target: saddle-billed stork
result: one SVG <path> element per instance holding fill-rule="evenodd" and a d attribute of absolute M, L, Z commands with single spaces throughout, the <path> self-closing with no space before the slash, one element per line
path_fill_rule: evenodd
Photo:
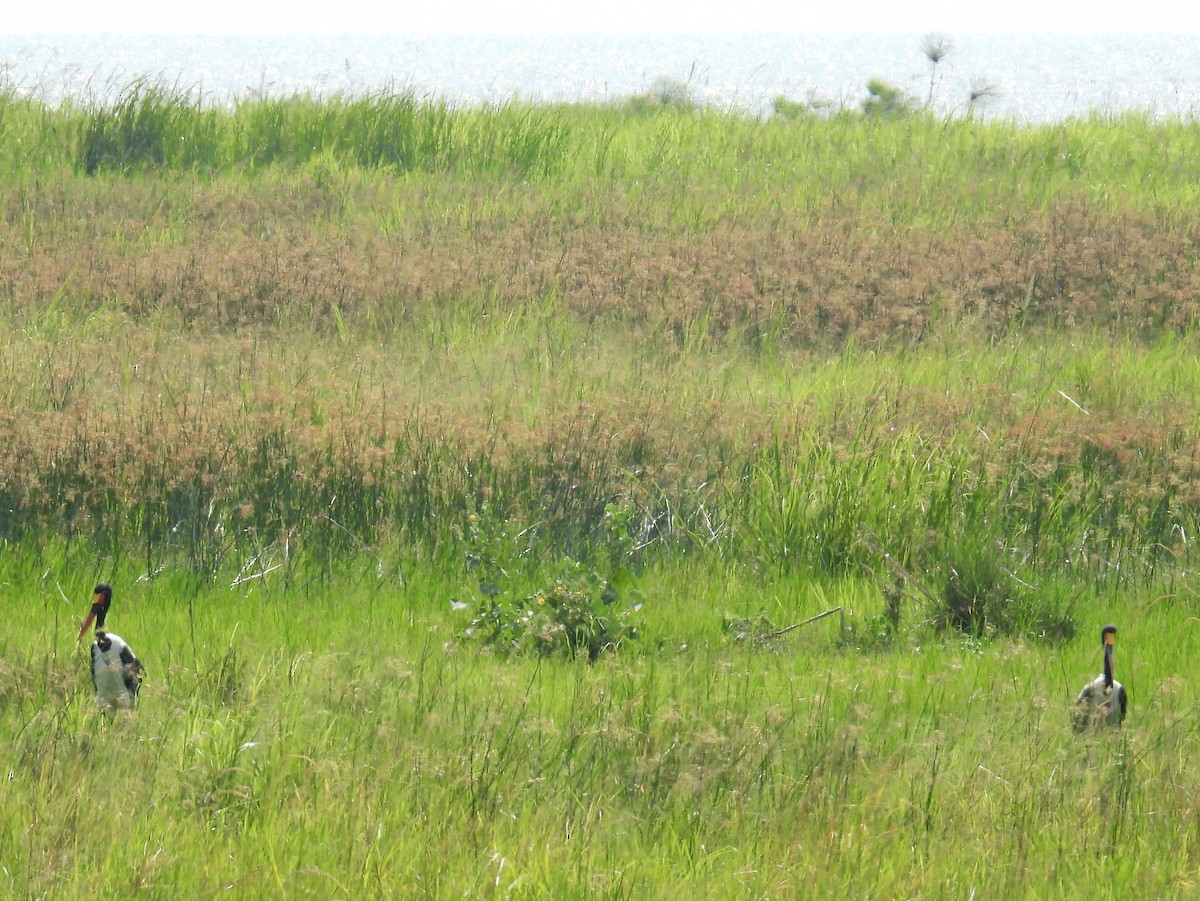
<path fill-rule="evenodd" d="M 1122 723 L 1127 713 L 1128 699 L 1124 686 L 1113 678 L 1113 653 L 1117 628 L 1113 625 L 1105 625 L 1100 634 L 1104 653 L 1103 672 L 1085 685 L 1077 697 L 1073 717 L 1075 731 L 1081 732 L 1095 726 L 1116 726 Z"/>
<path fill-rule="evenodd" d="M 91 608 L 81 627 L 77 640 L 81 639 L 95 620 L 95 635 L 91 650 L 91 668 L 97 704 L 110 719 L 118 709 L 131 709 L 136 706 L 144 668 L 128 644 L 121 637 L 105 629 L 106 618 L 112 599 L 112 587 L 103 581 L 95 586 Z"/>

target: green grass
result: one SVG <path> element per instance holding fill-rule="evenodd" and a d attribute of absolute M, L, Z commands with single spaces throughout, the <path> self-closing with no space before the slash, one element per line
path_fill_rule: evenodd
<path fill-rule="evenodd" d="M 738 203 L 778 205 L 815 212 L 840 203 L 877 209 L 900 222 L 945 225 L 944 214 L 981 216 L 1017 202 L 1035 210 L 1071 194 L 1118 207 L 1162 209 L 1194 202 L 1196 193 L 1185 162 L 1195 155 L 1196 132 L 1186 120 L 1097 115 L 1034 127 L 968 117 L 939 120 L 924 112 L 892 118 L 848 113 L 760 119 L 741 112 L 669 105 L 644 114 L 616 104 L 533 105 L 517 101 L 486 107 L 455 107 L 443 100 L 387 89 L 361 96 L 244 97 L 223 106 L 181 87 L 143 78 L 131 81 L 111 102 L 69 100 L 51 107 L 34 94 L 11 90 L 0 95 L 0 151 L 6 181 L 18 180 L 28 172 L 67 169 L 80 173 L 195 172 L 209 176 L 228 171 L 261 172 L 319 161 L 392 173 L 446 173 L 461 177 L 513 175 L 532 180 L 558 179 L 576 189 L 587 179 L 620 180 L 633 189 L 640 178 L 679 183 L 711 201 L 708 191 L 739 191 Z M 720 208 L 709 205 L 693 212 L 718 222 Z M 686 222 L 692 213 L 683 208 L 674 213 Z"/>
<path fill-rule="evenodd" d="M 21 648 L 6 654 L 2 718 L 8 746 L 6 805 L 0 821 L 6 889 L 14 895 L 148 892 L 152 897 L 234 890 L 268 897 L 512 893 L 522 896 L 668 897 L 679 893 L 769 897 L 796 895 L 941 897 L 974 889 L 1014 896 L 1074 897 L 1092 892 L 1182 898 L 1194 890 L 1197 712 L 1183 677 L 1198 640 L 1179 603 L 1144 601 L 1131 619 L 1126 599 L 1096 598 L 1086 605 L 1088 624 L 1119 620 L 1118 672 L 1133 693 L 1131 720 L 1122 732 L 1079 738 L 1068 727 L 1072 694 L 1099 663 L 1094 637 L 1050 650 L 1017 642 L 909 641 L 869 654 L 839 644 L 836 616 L 762 645 L 734 641 L 717 630 L 717 610 L 763 610 L 785 623 L 837 602 L 858 618 L 870 595 L 850 582 L 815 594 L 803 584 L 674 569 L 656 571 L 646 587 L 650 641 L 589 665 L 565 660 L 498 659 L 457 641 L 443 586 L 417 575 L 409 585 L 294 594 L 266 584 L 191 595 L 178 584 L 130 585 L 114 600 L 113 626 L 135 640 L 150 672 L 138 714 L 107 726 L 93 711 L 72 635 L 86 605 L 67 603 L 49 581 L 20 584 L 9 625 Z M 71 598 L 88 596 L 79 579 L 67 585 Z"/>
<path fill-rule="evenodd" d="M 925 115 L 753 118 L 675 102 L 462 108 L 388 91 L 364 97 L 247 98 L 222 108 L 140 80 L 108 107 L 0 95 L 0 578 L 9 599 L 0 680 L 1 894 L 304 897 L 1190 897 L 1196 890 L 1196 708 L 1187 680 L 1197 640 L 1198 394 L 1193 123 L 1092 118 L 1036 127 Z M 149 671 L 139 711 L 108 725 L 95 712 L 75 631 L 101 578 L 117 586 L 111 625 L 137 649 Z M 1120 626 L 1116 664 L 1133 702 L 1123 731 L 1076 737 L 1070 703 L 1100 665 L 1097 631 L 1109 620 Z M 638 635 L 587 659 L 570 659 L 537 598 L 570 602 Z M 539 656 L 467 631 L 481 608 L 538 631 Z"/>

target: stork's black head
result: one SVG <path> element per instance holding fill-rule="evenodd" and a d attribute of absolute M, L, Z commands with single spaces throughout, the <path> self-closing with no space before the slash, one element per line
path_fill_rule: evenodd
<path fill-rule="evenodd" d="M 95 614 L 95 624 L 97 631 L 102 630 L 105 624 L 106 616 L 112 600 L 112 588 L 107 582 L 101 582 L 95 586 L 93 596 L 93 605 L 92 609 Z"/>
<path fill-rule="evenodd" d="M 1110 624 L 1103 627 L 1101 634 L 1101 641 L 1103 646 L 1112 646 L 1115 642 L 1115 638 L 1117 633 L 1117 629 L 1115 625 Z"/>

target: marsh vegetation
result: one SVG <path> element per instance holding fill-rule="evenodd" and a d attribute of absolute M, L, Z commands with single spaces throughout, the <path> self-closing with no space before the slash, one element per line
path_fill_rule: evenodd
<path fill-rule="evenodd" d="M 113 107 L 49 106 L 13 93 L 0 96 L 0 560 L 8 637 L 0 664 L 0 731 L 8 760 L 0 852 L 4 891 L 20 897 L 96 894 L 310 896 L 710 897 L 1075 895 L 1188 896 L 1196 887 L 1198 730 L 1189 668 L 1196 646 L 1200 265 L 1194 122 L 1095 117 L 1042 126 L 803 110 L 763 120 L 677 103 L 460 108 L 389 92 L 362 98 L 251 99 L 215 108 L 148 83 L 134 83 Z M 75 635 L 92 585 L 103 577 L 118 587 L 111 620 L 148 667 L 139 712 L 108 727 L 94 712 Z M 1100 665 L 1092 635 L 1106 621 L 1118 622 L 1131 709 L 1123 731 L 1079 737 L 1069 727 L 1073 693 Z M 786 626 L 838 606 L 843 612 L 783 634 Z"/>

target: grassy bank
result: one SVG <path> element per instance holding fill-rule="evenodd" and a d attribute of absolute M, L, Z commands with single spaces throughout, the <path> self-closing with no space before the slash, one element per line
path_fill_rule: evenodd
<path fill-rule="evenodd" d="M 11 596 L 0 727 L 14 751 L 0 835 L 0 870 L 14 895 L 238 890 L 281 897 L 370 894 L 659 897 L 685 890 L 717 896 L 1069 896 L 1087 890 L 1186 897 L 1194 879 L 1194 697 L 1182 675 L 1195 637 L 1198 385 L 1195 186 L 1183 161 L 1197 156 L 1190 122 L 1086 119 L 1047 126 L 844 113 L 765 120 L 676 106 L 454 108 L 401 96 L 247 101 L 218 109 L 142 84 L 111 108 L 48 107 L 8 94 L 0 102 L 0 574 Z M 151 673 L 138 717 L 107 726 L 94 717 L 73 637 L 92 583 L 104 577 L 119 586 L 112 623 L 144 656 Z M 1096 632 L 1110 618 L 1120 624 L 1119 675 L 1131 688 L 1134 712 L 1124 733 L 1080 739 L 1067 729 L 1070 698 L 1099 665 Z M 507 651 L 543 646 L 573 597 L 637 630 L 588 661 Z M 836 606 L 841 613 L 771 638 L 763 636 Z M 469 624 L 486 612 L 504 641 Z"/>
<path fill-rule="evenodd" d="M 736 641 L 716 630 L 708 610 L 766 605 L 793 615 L 837 601 L 863 602 L 861 586 L 799 592 L 795 584 L 669 568 L 652 573 L 647 629 L 672 641 L 603 657 L 594 665 L 559 659 L 499 659 L 453 640 L 462 619 L 442 606 L 441 585 L 418 574 L 406 587 L 304 598 L 263 588 L 209 591 L 190 609 L 186 587 L 169 581 L 129 588 L 114 604 L 114 625 L 133 636 L 151 668 L 138 716 L 107 727 L 92 713 L 71 641 L 78 611 L 49 584 L 24 586 L 9 629 L 22 637 L 20 650 L 4 655 L 8 802 L 0 819 L 6 890 L 15 895 L 246 893 L 269 897 L 514 895 L 520 897 L 671 897 L 681 891 L 714 897 L 986 895 L 1072 897 L 1091 891 L 1183 898 L 1195 890 L 1196 703 L 1184 677 L 1197 640 L 1195 625 L 1181 625 L 1178 606 L 1111 596 L 1091 613 L 1123 621 L 1117 671 L 1134 692 L 1131 720 L 1124 732 L 1080 737 L 1070 731 L 1068 699 L 1099 658 L 1095 635 L 1067 646 L 936 641 L 869 653 L 838 645 L 836 616 L 765 644 Z"/>

